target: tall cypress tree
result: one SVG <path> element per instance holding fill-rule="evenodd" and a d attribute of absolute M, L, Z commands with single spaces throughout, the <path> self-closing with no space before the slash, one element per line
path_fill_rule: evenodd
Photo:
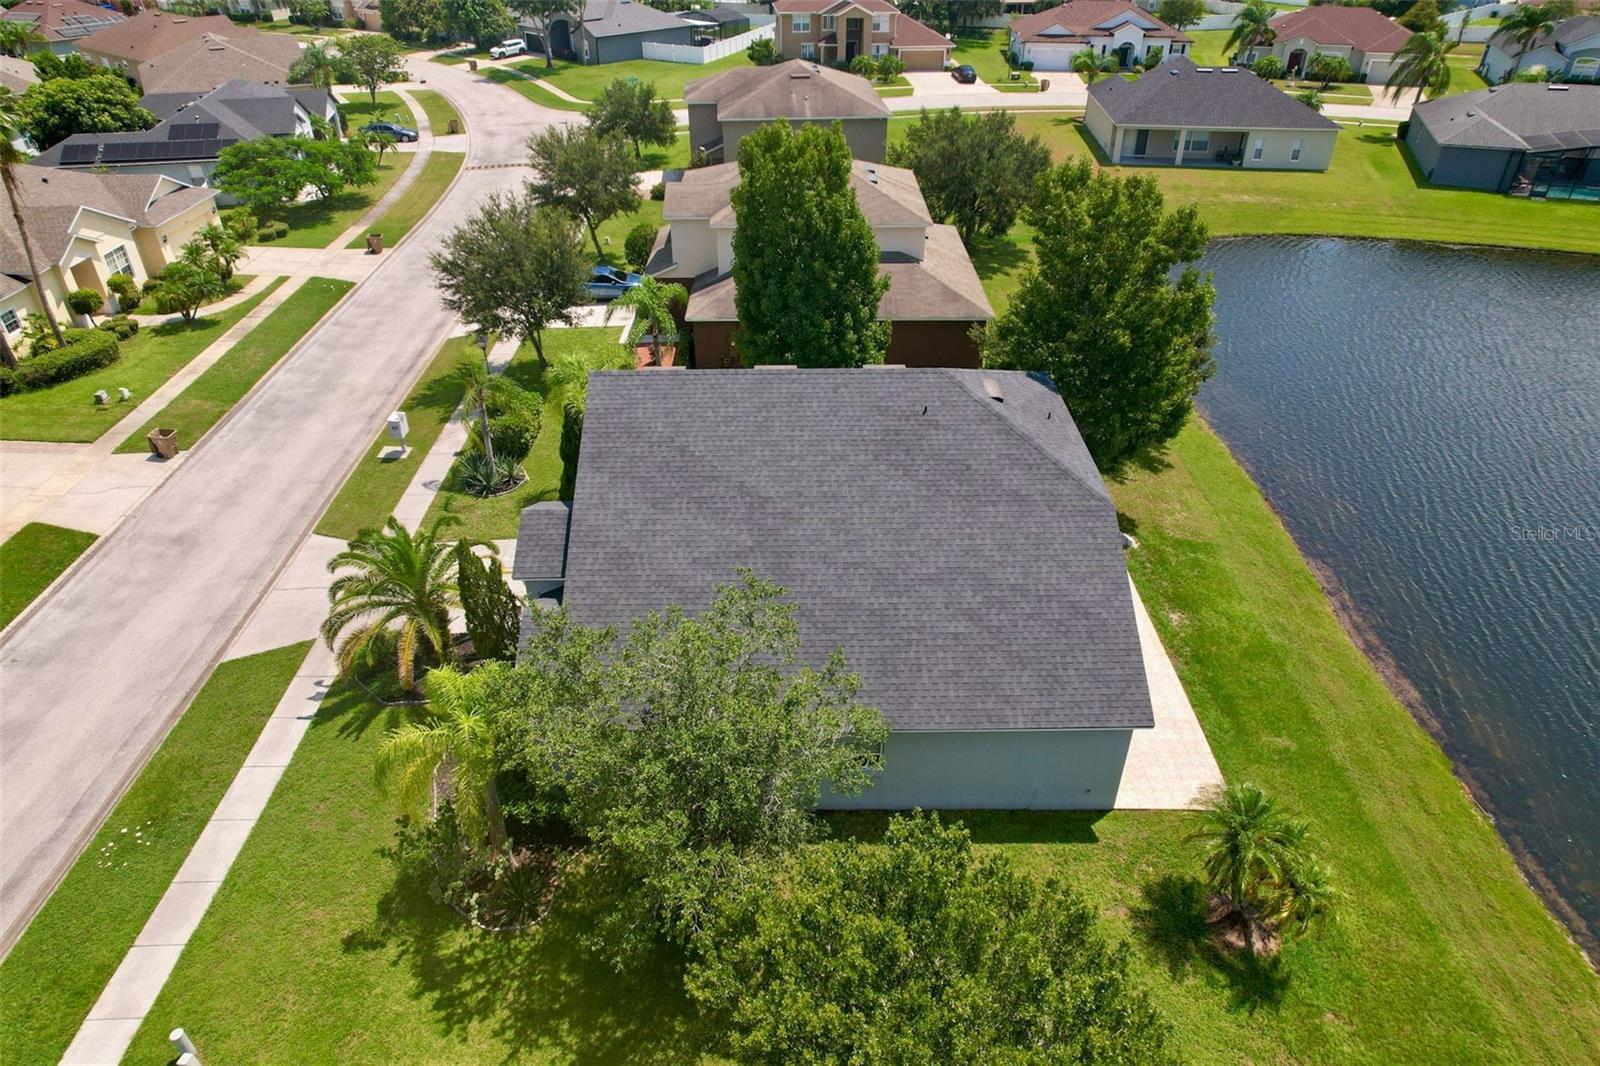
<path fill-rule="evenodd" d="M 791 363 L 803 367 L 853 367 L 883 362 L 891 327 L 877 318 L 878 305 L 890 282 L 878 269 L 878 246 L 850 184 L 851 157 L 841 129 L 808 126 L 796 131 L 785 123 L 775 123 L 744 138 L 739 146 L 741 184 L 731 194 L 737 221 L 733 244 L 738 329 L 734 339 L 744 365 Z"/>

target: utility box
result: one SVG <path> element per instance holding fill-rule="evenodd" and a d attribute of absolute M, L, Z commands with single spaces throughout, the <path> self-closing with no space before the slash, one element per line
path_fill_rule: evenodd
<path fill-rule="evenodd" d="M 387 418 L 387 429 L 390 436 L 403 444 L 409 432 L 409 426 L 407 416 L 404 411 L 395 411 Z"/>
<path fill-rule="evenodd" d="M 392 462 L 404 459 L 410 454 L 411 450 L 405 442 L 409 431 L 408 419 L 405 411 L 394 411 L 386 421 L 387 434 L 397 443 L 381 448 L 378 457 L 381 462 Z"/>

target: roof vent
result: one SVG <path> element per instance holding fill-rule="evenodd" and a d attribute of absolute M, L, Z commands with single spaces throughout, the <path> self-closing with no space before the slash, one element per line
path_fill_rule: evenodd
<path fill-rule="evenodd" d="M 867 165 L 864 169 L 869 183 L 878 184 L 878 172 L 875 166 L 871 165 Z"/>
<path fill-rule="evenodd" d="M 1214 72 L 1214 68 L 1210 67 L 1196 67 L 1196 73 L 1209 73 Z"/>
<path fill-rule="evenodd" d="M 1175 77 L 1179 75 L 1179 69 L 1173 68 L 1169 70 L 1169 74 Z"/>
<path fill-rule="evenodd" d="M 1565 92 L 1569 91 L 1570 86 L 1563 84 L 1553 84 L 1547 84 L 1546 88 L 1548 91 L 1559 92 Z"/>
<path fill-rule="evenodd" d="M 1237 73 L 1239 68 L 1233 67 L 1225 67 L 1220 69 L 1220 73 Z"/>
<path fill-rule="evenodd" d="M 986 394 L 990 399 L 996 402 L 1004 403 L 1004 395 L 999 381 L 992 377 L 986 376 L 983 379 L 983 387 Z"/>

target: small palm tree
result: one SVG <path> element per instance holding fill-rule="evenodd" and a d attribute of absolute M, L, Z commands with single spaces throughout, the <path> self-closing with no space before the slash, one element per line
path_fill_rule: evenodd
<path fill-rule="evenodd" d="M 460 602 L 452 573 L 454 562 L 451 546 L 438 538 L 442 520 L 426 531 L 412 534 L 391 515 L 383 529 L 363 531 L 327 564 L 330 572 L 350 571 L 335 578 L 329 589 L 330 611 L 320 631 L 331 649 L 343 633 L 336 649 L 341 669 L 348 670 L 378 635 L 398 623 L 396 670 L 401 686 L 415 690 L 415 667 L 424 654 L 441 664 L 452 657 L 448 612 Z"/>
<path fill-rule="evenodd" d="M 499 769 L 490 707 L 484 693 L 486 684 L 504 664 L 486 663 L 469 675 L 446 666 L 431 672 L 423 682 L 428 701 L 425 721 L 409 723 L 387 732 L 379 747 L 375 769 L 378 785 L 397 799 L 403 813 L 416 818 L 427 810 L 440 769 L 447 767 L 453 788 L 455 814 L 463 831 L 476 842 L 487 838 L 491 855 L 500 855 L 507 843 L 507 831 L 495 781 Z"/>
<path fill-rule="evenodd" d="M 1416 88 L 1415 103 L 1421 102 L 1424 91 L 1438 97 L 1448 90 L 1451 78 L 1451 69 L 1448 61 L 1449 45 L 1441 31 L 1413 34 L 1396 54 L 1398 62 L 1384 85 L 1390 96 L 1398 97 L 1403 89 Z"/>
<path fill-rule="evenodd" d="M 661 337 L 663 324 L 673 323 L 672 304 L 688 301 L 688 293 L 683 285 L 675 283 L 662 284 L 653 277 L 646 275 L 641 280 L 640 284 L 630 289 L 611 303 L 606 310 L 604 321 L 609 322 L 614 311 L 620 307 L 631 308 L 636 316 L 629 333 L 629 344 L 636 344 L 647 332 L 651 339 L 652 364 L 661 365 Z"/>
<path fill-rule="evenodd" d="M 44 43 L 46 39 L 25 22 L 7 20 L 0 23 L 0 53 L 19 58 L 25 57 L 31 46 L 38 43 Z"/>
<path fill-rule="evenodd" d="M 1300 858 L 1309 827 L 1284 816 L 1261 788 L 1250 784 L 1234 784 L 1213 795 L 1201 827 L 1191 837 L 1205 845 L 1204 869 L 1210 887 L 1228 906 L 1228 915 L 1236 915 L 1244 922 L 1247 947 L 1256 951 L 1256 931 L 1283 910 L 1285 894 L 1281 889 Z"/>
<path fill-rule="evenodd" d="M 1085 48 L 1074 55 L 1072 63 L 1072 70 L 1081 76 L 1086 84 L 1092 84 L 1100 73 L 1101 69 L 1100 59 L 1091 49 Z"/>
<path fill-rule="evenodd" d="M 1237 15 L 1235 24 L 1223 47 L 1223 56 L 1229 58 L 1255 45 L 1270 45 L 1275 40 L 1276 31 L 1270 24 L 1275 12 L 1262 0 L 1250 0 Z"/>
<path fill-rule="evenodd" d="M 203 228 L 181 249 L 180 258 L 196 266 L 214 269 L 223 281 L 227 281 L 234 275 L 236 263 L 244 257 L 244 248 L 234 233 L 217 223 L 212 223 Z"/>
<path fill-rule="evenodd" d="M 619 348 L 608 346 L 602 348 L 567 351 L 553 357 L 545 376 L 546 388 L 560 393 L 564 403 L 583 411 L 586 405 L 586 390 L 589 374 L 594 371 L 632 369 L 634 364 L 630 355 Z"/>
<path fill-rule="evenodd" d="M 304 74 L 309 84 L 324 90 L 331 90 L 337 75 L 337 69 L 333 55 L 324 44 L 311 44 L 304 48 L 296 65 L 300 72 Z"/>
<path fill-rule="evenodd" d="M 44 292 L 36 254 L 24 217 L 21 194 L 16 178 L 15 168 L 25 163 L 25 156 L 14 144 L 21 137 L 22 123 L 19 98 L 8 88 L 0 86 L 0 174 L 21 241 L 38 302 L 59 347 L 65 344 L 61 330 Z M 3 354 L 7 366 L 15 367 L 15 357 L 7 345 Z"/>

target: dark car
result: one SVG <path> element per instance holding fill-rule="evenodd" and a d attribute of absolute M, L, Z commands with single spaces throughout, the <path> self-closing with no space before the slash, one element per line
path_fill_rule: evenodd
<path fill-rule="evenodd" d="M 952 69 L 952 76 L 956 82 L 964 84 L 974 84 L 978 80 L 975 68 L 969 65 L 960 65 Z"/>
<path fill-rule="evenodd" d="M 607 266 L 594 266 L 586 286 L 591 296 L 598 300 L 609 300 L 620 296 L 641 283 L 641 275 L 637 273 L 630 273 Z"/>
<path fill-rule="evenodd" d="M 418 138 L 418 131 L 390 122 L 379 121 L 366 124 L 360 128 L 361 132 L 370 133 L 386 134 L 401 142 L 416 142 Z"/>

